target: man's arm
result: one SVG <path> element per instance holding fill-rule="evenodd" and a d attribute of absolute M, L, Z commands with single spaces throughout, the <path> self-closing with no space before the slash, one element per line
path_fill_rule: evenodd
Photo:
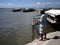
<path fill-rule="evenodd" d="M 39 25 L 42 21 L 44 17 L 44 15 L 41 15 L 41 16 L 38 22 L 35 22 L 35 25 Z"/>

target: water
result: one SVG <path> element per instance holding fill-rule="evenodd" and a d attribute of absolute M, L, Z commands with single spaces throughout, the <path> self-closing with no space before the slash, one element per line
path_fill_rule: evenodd
<path fill-rule="evenodd" d="M 33 12 L 28 13 L 18 12 L 14 12 L 10 11 L 13 9 L 0 9 L 0 45 L 23 45 L 27 43 L 32 41 L 33 39 L 33 35 L 32 28 L 31 23 L 32 25 L 32 17 L 33 15 L 37 15 L 39 13 Z"/>
<path fill-rule="evenodd" d="M 36 12 L 22 13 L 24 12 L 12 12 L 12 9 L 2 9 L 4 8 L 0 9 L 0 45 L 24 45 L 30 42 L 35 39 L 38 35 L 37 34 L 37 30 L 33 27 L 32 26 L 32 17 L 36 15 L 38 15 L 38 13 Z M 55 30 L 56 26 L 57 25 L 52 26 L 52 25 L 48 23 L 47 26 L 47 30 L 45 31 L 50 32 L 56 31 L 56 28 Z M 60 26 L 58 27 L 60 28 Z M 55 27 L 54 27 L 54 26 L 55 26 Z M 60 30 L 60 29 L 59 29 L 59 30 Z"/>

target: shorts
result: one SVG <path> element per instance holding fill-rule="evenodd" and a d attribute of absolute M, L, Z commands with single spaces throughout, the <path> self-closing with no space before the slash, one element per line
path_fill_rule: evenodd
<path fill-rule="evenodd" d="M 45 31 L 45 26 L 41 24 L 39 26 L 39 33 L 41 34 L 43 34 L 47 31 Z"/>

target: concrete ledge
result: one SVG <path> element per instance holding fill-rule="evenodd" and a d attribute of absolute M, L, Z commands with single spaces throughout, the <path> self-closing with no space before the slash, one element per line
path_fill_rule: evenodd
<path fill-rule="evenodd" d="M 51 41 L 56 40 L 51 38 L 54 38 L 54 36 L 60 36 L 60 32 L 58 31 L 55 32 L 49 33 L 47 34 L 47 38 L 50 38 L 50 40 L 43 41 L 39 41 L 39 39 L 36 39 L 31 42 L 32 43 L 24 44 L 27 45 L 48 45 L 49 42 L 49 45 Z M 60 42 L 60 41 L 59 40 L 59 42 Z M 52 44 L 51 43 L 51 45 L 52 45 Z"/>

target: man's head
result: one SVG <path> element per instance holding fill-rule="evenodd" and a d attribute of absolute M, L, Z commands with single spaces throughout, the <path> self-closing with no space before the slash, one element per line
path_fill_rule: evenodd
<path fill-rule="evenodd" d="M 43 9 L 41 9 L 40 13 L 43 14 L 45 14 L 45 10 Z"/>

